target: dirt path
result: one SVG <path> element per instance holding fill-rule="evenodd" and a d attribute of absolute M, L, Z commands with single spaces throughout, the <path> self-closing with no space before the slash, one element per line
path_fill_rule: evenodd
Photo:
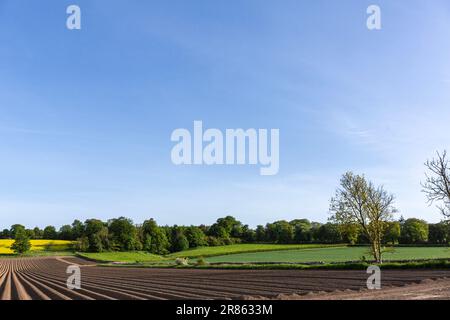
<path fill-rule="evenodd" d="M 41 258 L 0 259 L 0 299 L 5 300 L 53 299 L 62 300 L 106 300 L 123 299 L 127 300 L 164 299 L 237 299 L 247 297 L 313 299 L 354 299 L 369 298 L 382 299 L 402 298 L 431 299 L 449 297 L 441 294 L 449 291 L 450 280 L 429 281 L 426 279 L 441 279 L 450 276 L 450 270 L 411 270 L 383 271 L 383 282 L 384 290 L 377 292 L 360 291 L 365 287 L 367 275 L 364 271 L 332 271 L 318 270 L 314 271 L 278 270 L 196 270 L 93 267 L 91 262 L 71 257 L 58 258 L 50 257 Z M 81 290 L 68 290 L 66 283 L 68 276 L 65 271 L 69 265 L 79 266 L 81 270 Z M 348 292 L 342 290 L 354 290 Z"/>

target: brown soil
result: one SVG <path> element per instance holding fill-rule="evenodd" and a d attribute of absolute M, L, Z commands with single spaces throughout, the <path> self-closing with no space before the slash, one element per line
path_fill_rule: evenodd
<path fill-rule="evenodd" d="M 0 300 L 60 299 L 99 299 L 103 300 L 116 299 L 178 299 L 324 299 L 450 299 L 450 274 L 450 270 L 401 270 L 383 271 L 382 276 L 383 290 L 377 291 L 364 290 L 367 277 L 366 271 L 336 271 L 314 270 L 309 271 L 285 270 L 214 270 L 119 268 L 95 267 L 92 262 L 76 258 L 61 258 L 45 257 L 41 258 L 0 259 Z M 66 270 L 69 265 L 80 265 L 82 286 L 81 290 L 69 290 L 66 285 L 67 277 Z"/>

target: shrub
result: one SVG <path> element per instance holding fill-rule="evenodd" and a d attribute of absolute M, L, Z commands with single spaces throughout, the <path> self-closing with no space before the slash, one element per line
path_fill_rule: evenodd
<path fill-rule="evenodd" d="M 189 261 L 188 258 L 177 258 L 175 261 L 176 265 L 181 266 L 185 266 L 189 265 Z"/>
<path fill-rule="evenodd" d="M 209 264 L 203 257 L 199 257 L 197 260 L 196 265 L 199 266 L 204 266 Z"/>
<path fill-rule="evenodd" d="M 83 252 L 87 252 L 89 248 L 89 239 L 86 237 L 82 237 L 77 239 L 74 245 L 74 249 L 77 251 Z"/>

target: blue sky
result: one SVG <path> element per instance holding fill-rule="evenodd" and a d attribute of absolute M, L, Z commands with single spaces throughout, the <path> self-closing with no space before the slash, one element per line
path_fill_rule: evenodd
<path fill-rule="evenodd" d="M 418 217 L 437 222 L 442 218 L 436 209 L 427 205 L 420 185 L 424 172 L 423 161 L 449 146 L 448 124 L 450 116 L 450 5 L 447 0 L 349 1 L 307 0 L 132 1 L 0 0 L 0 227 L 22 222 L 28 226 L 61 225 L 79 219 L 129 216 L 137 223 L 153 216 L 162 224 L 208 224 L 229 213 L 252 226 L 281 219 L 307 218 L 323 222 L 327 219 L 329 202 L 341 174 L 348 170 L 361 173 L 397 195 L 397 207 L 405 217 Z M 194 120 L 201 120 L 207 128 L 280 128 L 280 173 L 276 176 L 262 177 L 255 166 L 197 167 L 175 167 L 170 160 L 171 132 L 178 128 L 192 128 Z M 380 5 L 382 12 L 382 31 L 369 31 L 366 27 L 366 8 L 373 3 Z M 71 4 L 80 5 L 82 12 L 82 31 L 66 30 L 66 7 Z"/>

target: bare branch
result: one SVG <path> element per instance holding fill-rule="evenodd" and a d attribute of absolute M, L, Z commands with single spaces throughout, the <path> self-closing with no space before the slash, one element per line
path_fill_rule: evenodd
<path fill-rule="evenodd" d="M 428 172 L 424 173 L 426 178 L 425 183 L 422 183 L 423 191 L 426 194 L 428 202 L 431 205 L 437 202 L 441 204 L 437 207 L 446 218 L 450 218 L 450 162 L 447 157 L 447 153 L 445 150 L 442 154 L 437 151 L 437 158 L 429 160 L 425 163 Z"/>

